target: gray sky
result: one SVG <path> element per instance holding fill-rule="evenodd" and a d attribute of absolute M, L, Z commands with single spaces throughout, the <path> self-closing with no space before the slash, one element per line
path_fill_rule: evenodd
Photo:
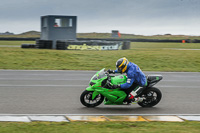
<path fill-rule="evenodd" d="M 49 15 L 61 15 L 78 16 L 77 31 L 79 33 L 95 32 L 105 33 L 111 33 L 111 30 L 118 30 L 122 33 L 147 35 L 164 34 L 170 33 L 175 34 L 200 35 L 200 0 L 53 0 L 1 0 L 0 7 L 0 32 L 4 32 L 7 31 L 16 33 L 16 34 L 32 30 L 40 31 L 40 16 Z"/>

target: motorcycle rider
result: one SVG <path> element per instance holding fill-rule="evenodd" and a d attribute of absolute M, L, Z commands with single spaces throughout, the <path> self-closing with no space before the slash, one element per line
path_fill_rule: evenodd
<path fill-rule="evenodd" d="M 110 70 L 110 69 L 106 72 L 110 73 L 114 73 L 112 74 L 119 73 L 126 73 L 127 75 L 127 79 L 126 83 L 122 84 L 115 85 L 111 85 L 113 89 L 120 88 L 127 94 L 127 97 L 125 101 L 128 103 L 135 102 L 139 102 L 143 100 L 144 99 L 136 98 L 137 94 L 138 96 L 143 90 L 143 89 L 147 84 L 147 80 L 145 75 L 137 65 L 133 63 L 128 61 L 125 57 L 118 59 L 116 63 L 116 70 Z M 132 91 L 132 95 L 131 93 Z"/>

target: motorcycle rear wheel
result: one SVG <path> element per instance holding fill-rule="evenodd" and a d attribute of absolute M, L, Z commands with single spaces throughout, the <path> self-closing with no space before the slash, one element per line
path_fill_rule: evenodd
<path fill-rule="evenodd" d="M 138 106 L 139 105 L 142 107 L 152 107 L 158 104 L 160 101 L 162 97 L 162 94 L 160 90 L 154 87 L 152 87 L 148 89 L 143 92 L 139 97 L 145 97 L 146 99 L 141 102 L 138 102 Z"/>
<path fill-rule="evenodd" d="M 92 96 L 93 92 L 92 91 L 88 91 L 86 90 L 81 94 L 80 99 L 81 103 L 85 106 L 88 107 L 95 107 L 99 105 L 103 102 L 104 98 L 104 96 L 100 94 L 98 95 L 92 100 Z"/>

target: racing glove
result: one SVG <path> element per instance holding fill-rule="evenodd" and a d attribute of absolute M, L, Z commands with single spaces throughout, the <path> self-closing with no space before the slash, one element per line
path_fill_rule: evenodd
<path fill-rule="evenodd" d="M 115 71 L 110 69 L 107 70 L 108 73 L 112 73 L 115 74 Z"/>

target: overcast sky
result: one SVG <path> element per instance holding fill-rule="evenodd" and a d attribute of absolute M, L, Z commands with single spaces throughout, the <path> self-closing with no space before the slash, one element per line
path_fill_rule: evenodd
<path fill-rule="evenodd" d="M 200 35 L 200 0 L 54 0 L 56 1 L 50 0 L 1 0 L 0 7 L 0 32 L 5 32 L 7 31 L 16 33 L 16 34 L 32 30 L 40 31 L 40 16 L 51 15 L 62 15 L 77 16 L 78 20 L 77 25 L 77 32 L 80 33 L 94 32 L 107 33 L 111 33 L 111 30 L 118 30 L 122 33 L 147 35 L 166 34 L 168 33 L 173 34 Z"/>

